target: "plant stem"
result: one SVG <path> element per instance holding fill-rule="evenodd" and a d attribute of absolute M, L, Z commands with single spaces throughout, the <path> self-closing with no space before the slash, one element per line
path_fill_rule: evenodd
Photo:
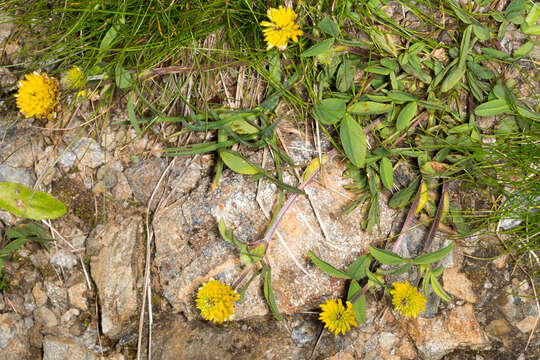
<path fill-rule="evenodd" d="M 427 238 L 426 243 L 423 250 L 423 253 L 428 253 L 430 250 L 432 244 L 433 238 L 439 226 L 443 212 L 445 195 L 447 197 L 447 182 L 444 182 L 442 186 L 441 196 L 437 210 L 436 216 L 433 223 Z"/>

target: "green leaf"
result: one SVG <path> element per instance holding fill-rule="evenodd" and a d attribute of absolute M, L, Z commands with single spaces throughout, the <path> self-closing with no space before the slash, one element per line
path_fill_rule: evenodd
<path fill-rule="evenodd" d="M 527 15 L 525 19 L 525 23 L 531 26 L 535 25 L 537 21 L 540 16 L 540 3 L 536 2 L 529 9 Z"/>
<path fill-rule="evenodd" d="M 413 259 L 413 263 L 418 265 L 429 264 L 433 263 L 443 258 L 449 254 L 453 249 L 455 247 L 455 243 L 453 241 L 451 244 L 444 248 L 434 252 L 426 254 L 421 255 Z"/>
<path fill-rule="evenodd" d="M 392 190 L 393 182 L 393 169 L 391 161 L 386 157 L 382 157 L 380 164 L 380 169 L 379 171 L 383 185 L 389 190 Z"/>
<path fill-rule="evenodd" d="M 365 271 L 365 267 L 369 267 L 371 260 L 370 262 L 370 257 L 367 253 L 363 255 L 359 256 L 354 262 L 350 264 L 346 272 L 351 278 L 356 280 L 360 280 L 366 276 Z"/>
<path fill-rule="evenodd" d="M 458 6 L 460 5 L 456 4 L 453 0 L 448 0 L 448 2 L 450 6 L 454 12 L 457 18 L 466 24 L 470 24 L 471 22 L 469 15 Z"/>
<path fill-rule="evenodd" d="M 134 103 L 136 94 L 133 91 L 128 98 L 127 105 L 128 118 L 129 118 L 131 124 L 135 130 L 136 134 L 140 135 L 142 132 L 138 123 L 137 118 L 135 112 L 135 105 Z"/>
<path fill-rule="evenodd" d="M 372 273 L 369 269 L 366 269 L 366 274 L 369 279 L 368 283 L 370 282 L 376 284 L 374 285 L 383 286 L 384 288 L 384 283 L 380 280 L 382 280 L 382 275 L 376 275 Z"/>
<path fill-rule="evenodd" d="M 506 112 L 510 112 L 510 108 L 505 99 L 496 99 L 496 100 L 492 100 L 482 104 L 476 107 L 474 111 L 475 115 L 480 116 L 489 116 L 498 115 Z"/>
<path fill-rule="evenodd" d="M 266 263 L 263 262 L 264 280 L 264 295 L 267 302 L 274 316 L 277 321 L 281 321 L 283 319 L 279 312 L 275 299 L 273 291 L 271 284 L 271 270 Z"/>
<path fill-rule="evenodd" d="M 410 94 L 400 91 L 394 90 L 387 92 L 387 96 L 395 103 L 400 104 L 411 101 L 416 101 L 416 97 Z"/>
<path fill-rule="evenodd" d="M 220 234 L 223 238 L 224 240 L 241 248 L 245 250 L 247 245 L 243 243 L 236 239 L 232 230 L 227 229 L 223 219 L 220 219 L 218 223 L 218 230 Z"/>
<path fill-rule="evenodd" d="M 457 66 L 453 67 L 443 81 L 441 85 L 441 92 L 447 92 L 453 88 L 461 79 L 464 76 L 466 69 L 465 65 L 461 66 Z"/>
<path fill-rule="evenodd" d="M 23 185 L 19 184 L 0 182 L 0 207 L 10 212 L 16 216 L 36 220 L 51 219 L 55 219 L 65 214 L 67 210 L 64 204 L 56 199 L 52 196 L 40 191 L 35 192 Z"/>
<path fill-rule="evenodd" d="M 4 256 L 10 254 L 10 253 L 15 251 L 25 244 L 27 240 L 26 238 L 19 238 L 15 240 L 14 240 L 7 244 L 4 248 L 0 249 L 0 256 Z"/>
<path fill-rule="evenodd" d="M 396 254 L 390 251 L 376 248 L 372 246 L 370 246 L 370 250 L 369 250 L 371 255 L 380 262 L 387 265 L 395 265 L 404 263 L 408 261 L 408 260 L 403 258 Z"/>
<path fill-rule="evenodd" d="M 308 250 L 308 255 L 311 259 L 321 270 L 330 275 L 339 278 L 347 279 L 351 279 L 350 275 L 332 266 L 316 256 L 313 252 L 309 251 Z"/>
<path fill-rule="evenodd" d="M 333 36 L 331 37 L 338 38 L 339 36 L 339 30 L 336 24 L 331 20 L 329 16 L 325 16 L 319 23 L 317 26 L 319 29 L 328 35 Z"/>
<path fill-rule="evenodd" d="M 482 53 L 489 57 L 494 58 L 500 59 L 504 60 L 509 58 L 509 55 L 506 53 L 502 51 L 491 48 L 483 47 L 481 49 Z"/>
<path fill-rule="evenodd" d="M 489 40 L 490 36 L 490 32 L 488 28 L 479 23 L 475 23 L 476 21 L 475 19 L 473 26 L 473 31 L 475 36 L 481 41 L 485 41 Z"/>
<path fill-rule="evenodd" d="M 120 24 L 116 24 L 112 25 L 104 36 L 101 42 L 100 46 L 100 50 L 106 50 L 110 49 L 112 45 L 118 34 L 121 27 Z"/>
<path fill-rule="evenodd" d="M 363 324 L 367 320 L 366 307 L 367 309 L 365 295 L 360 295 L 355 301 L 352 305 L 352 309 L 356 312 L 356 320 L 358 324 Z M 350 301 L 361 289 L 360 285 L 353 279 L 349 287 L 348 294 L 348 301 Z"/>
<path fill-rule="evenodd" d="M 528 55 L 530 51 L 534 48 L 535 44 L 535 42 L 528 40 L 530 41 L 528 41 L 517 49 L 514 53 L 514 58 L 520 58 Z"/>
<path fill-rule="evenodd" d="M 344 60 L 340 66 L 336 75 L 336 88 L 341 92 L 346 92 L 350 90 L 352 86 L 354 81 L 355 71 L 355 67 L 352 61 L 348 60 Z"/>
<path fill-rule="evenodd" d="M 429 272 L 426 272 L 422 280 L 422 291 L 426 298 L 429 295 L 430 291 L 429 286 L 430 280 L 432 276 L 431 272 L 427 271 Z"/>
<path fill-rule="evenodd" d="M 486 80 L 490 80 L 494 77 L 494 73 L 488 68 L 476 63 L 471 61 L 467 61 L 467 66 L 468 70 L 472 72 L 472 73 L 480 79 Z"/>
<path fill-rule="evenodd" d="M 342 99 L 336 98 L 328 98 L 322 100 L 320 104 L 316 104 L 313 108 L 313 115 L 316 120 L 325 125 L 330 125 L 334 124 L 339 121 L 344 117 L 346 109 L 346 101 Z"/>
<path fill-rule="evenodd" d="M 115 77 L 116 85 L 121 89 L 125 89 L 131 87 L 134 83 L 129 72 L 125 69 L 119 64 L 115 67 Z"/>
<path fill-rule="evenodd" d="M 444 269 L 442 265 L 441 265 L 436 268 L 437 269 L 432 270 L 432 274 L 434 277 L 438 277 L 441 276 Z"/>
<path fill-rule="evenodd" d="M 416 115 L 417 109 L 417 103 L 414 101 L 407 104 L 406 104 L 400 112 L 397 119 L 396 124 L 396 128 L 400 131 L 405 129 L 408 128 L 410 122 L 414 117 Z"/>
<path fill-rule="evenodd" d="M 348 111 L 354 114 L 368 115 L 375 114 L 381 114 L 386 113 L 391 111 L 393 106 L 392 104 L 387 104 L 369 101 L 359 101 L 349 106 Z"/>
<path fill-rule="evenodd" d="M 280 84 L 281 82 L 281 68 L 280 55 L 278 54 L 273 54 L 268 56 L 269 76 L 270 80 L 274 83 L 276 84 Z"/>
<path fill-rule="evenodd" d="M 319 170 L 321 166 L 321 162 L 320 164 L 321 158 L 317 157 L 310 161 L 303 174 L 302 178 L 304 182 L 308 180 L 312 175 L 315 171 Z M 326 155 L 322 155 L 322 164 L 324 165 L 329 159 L 330 158 Z"/>
<path fill-rule="evenodd" d="M 392 208 L 399 208 L 403 207 L 408 204 L 410 199 L 416 191 L 419 185 L 420 181 L 418 178 L 410 183 L 407 187 L 400 190 L 392 196 L 389 202 L 389 206 Z"/>
<path fill-rule="evenodd" d="M 377 274 L 386 275 L 400 275 L 406 273 L 411 269 L 412 265 L 412 263 L 408 263 L 406 264 L 401 266 L 394 269 L 386 270 L 377 269 Z"/>
<path fill-rule="evenodd" d="M 440 298 L 447 302 L 451 300 L 449 296 L 444 290 L 437 278 L 434 276 L 430 276 L 431 284 L 434 291 Z"/>
<path fill-rule="evenodd" d="M 524 107 L 517 105 L 519 106 L 516 106 L 517 113 L 521 116 L 538 122 L 539 120 L 540 122 L 540 115 L 537 113 L 529 110 Z"/>
<path fill-rule="evenodd" d="M 463 234 L 467 234 L 471 231 L 468 224 L 466 222 L 462 215 L 460 210 L 455 207 L 451 205 L 450 206 L 450 215 L 452 222 L 454 225 L 458 233 Z"/>
<path fill-rule="evenodd" d="M 350 161 L 356 166 L 360 168 L 364 167 L 367 148 L 366 136 L 361 127 L 350 115 L 346 114 L 340 128 L 340 137 L 345 152 Z"/>
<path fill-rule="evenodd" d="M 300 54 L 301 57 L 306 57 L 317 56 L 327 52 L 331 49 L 334 43 L 335 39 L 333 38 L 329 38 L 317 44 L 316 44 Z"/>
<path fill-rule="evenodd" d="M 241 155 L 234 151 L 230 150 L 221 150 L 219 154 L 224 163 L 233 171 L 241 174 L 250 175 L 258 174 L 260 172 L 253 166 L 245 159 Z"/>

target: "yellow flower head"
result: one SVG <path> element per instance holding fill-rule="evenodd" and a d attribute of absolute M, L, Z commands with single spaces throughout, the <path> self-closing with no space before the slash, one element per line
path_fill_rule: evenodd
<path fill-rule="evenodd" d="M 19 91 L 15 95 L 17 105 L 22 114 L 27 118 L 31 117 L 53 119 L 56 115 L 55 111 L 59 103 L 59 95 L 60 95 L 58 83 L 56 79 L 40 73 L 35 72 L 30 74 L 26 74 L 24 79 L 18 82 Z"/>
<path fill-rule="evenodd" d="M 299 29 L 299 25 L 294 23 L 298 15 L 290 8 L 283 8 L 283 6 L 279 6 L 279 9 L 271 8 L 267 11 L 267 16 L 271 21 L 262 21 L 260 25 L 267 28 L 263 30 L 265 40 L 268 44 L 267 49 L 275 47 L 282 51 L 286 49 L 288 41 L 291 38 L 294 42 L 298 42 L 298 36 L 303 35 L 303 31 Z"/>
<path fill-rule="evenodd" d="M 327 300 L 325 304 L 320 305 L 322 312 L 318 318 L 325 324 L 325 328 L 328 328 L 330 332 L 334 332 L 336 336 L 341 332 L 342 334 L 351 329 L 351 325 L 357 326 L 356 317 L 356 312 L 352 308 L 352 303 L 348 301 L 346 302 L 347 308 L 343 306 L 341 299 L 336 300 Z"/>
<path fill-rule="evenodd" d="M 201 316 L 206 320 L 216 323 L 222 323 L 226 320 L 230 320 L 234 314 L 234 302 L 239 300 L 239 295 L 231 287 L 216 280 L 210 280 L 201 286 L 197 294 L 196 303 L 197 308 L 201 311 Z"/>
<path fill-rule="evenodd" d="M 415 318 L 419 315 L 420 311 L 425 311 L 425 304 L 427 301 L 425 297 L 414 287 L 407 281 L 404 283 L 392 283 L 394 289 L 390 291 L 392 298 L 392 302 L 396 311 L 409 318 Z"/>
<path fill-rule="evenodd" d="M 65 88 L 69 88 L 78 89 L 85 85 L 85 76 L 82 70 L 79 67 L 75 66 L 67 71 L 61 79 L 61 83 Z"/>

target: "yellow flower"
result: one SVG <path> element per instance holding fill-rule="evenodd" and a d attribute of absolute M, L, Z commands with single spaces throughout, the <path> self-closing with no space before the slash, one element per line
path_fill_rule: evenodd
<path fill-rule="evenodd" d="M 85 75 L 79 67 L 75 66 L 67 71 L 61 79 L 61 83 L 65 88 L 69 88 L 78 89 L 85 85 Z"/>
<path fill-rule="evenodd" d="M 347 308 L 343 306 L 341 299 L 336 300 L 327 300 L 325 304 L 320 305 L 322 312 L 318 318 L 325 324 L 325 328 L 328 328 L 330 332 L 334 332 L 336 336 L 340 332 L 343 334 L 351 328 L 351 325 L 357 326 L 356 317 L 356 312 L 352 308 L 352 303 L 348 301 L 346 302 Z"/>
<path fill-rule="evenodd" d="M 290 8 L 283 8 L 283 6 L 279 6 L 279 9 L 271 8 L 267 11 L 267 16 L 271 21 L 262 21 L 260 25 L 267 28 L 263 30 L 265 40 L 268 44 L 267 49 L 275 47 L 282 51 L 286 49 L 288 41 L 291 38 L 294 42 L 298 42 L 298 36 L 303 35 L 303 31 L 299 29 L 299 25 L 294 23 L 298 15 Z"/>
<path fill-rule="evenodd" d="M 210 280 L 204 284 L 199 290 L 197 294 L 196 303 L 197 308 L 201 311 L 201 316 L 206 320 L 216 323 L 222 323 L 223 321 L 232 319 L 234 312 L 234 302 L 239 300 L 239 296 L 231 287 L 216 280 Z"/>
<path fill-rule="evenodd" d="M 423 295 L 407 281 L 404 283 L 392 283 L 394 289 L 390 291 L 392 298 L 392 302 L 396 311 L 409 318 L 416 318 L 419 314 L 421 310 L 425 312 L 425 304 L 427 301 Z"/>
<path fill-rule="evenodd" d="M 40 73 L 35 72 L 30 74 L 26 74 L 24 79 L 18 82 L 19 91 L 15 95 L 18 108 L 25 117 L 48 118 L 49 120 L 53 119 L 56 115 L 55 111 L 59 103 L 59 95 L 60 95 L 58 83 L 56 79 Z"/>

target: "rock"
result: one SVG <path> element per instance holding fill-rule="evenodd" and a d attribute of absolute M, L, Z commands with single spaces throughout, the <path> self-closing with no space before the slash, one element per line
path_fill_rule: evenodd
<path fill-rule="evenodd" d="M 471 303 L 475 303 L 479 301 L 473 289 L 472 282 L 462 273 L 460 273 L 458 267 L 451 267 L 449 268 L 445 268 L 443 274 L 443 287 L 448 293 L 457 297 L 465 300 Z"/>
<path fill-rule="evenodd" d="M 499 256 L 495 259 L 492 262 L 496 268 L 500 269 L 505 267 L 509 259 L 509 254 L 505 254 L 500 256 Z"/>
<path fill-rule="evenodd" d="M 65 249 L 60 249 L 55 252 L 51 250 L 51 256 L 50 263 L 64 268 L 69 269 L 73 268 L 77 263 L 77 259 L 76 255 L 69 251 Z"/>
<path fill-rule="evenodd" d="M 103 164 L 105 160 L 105 154 L 97 142 L 92 138 L 81 138 L 74 144 L 70 150 L 63 152 L 59 160 L 60 164 L 68 168 L 70 168 L 75 165 L 79 166 L 84 166 L 92 168 L 96 168 Z"/>
<path fill-rule="evenodd" d="M 73 308 L 62 314 L 61 321 L 63 325 L 69 324 L 71 320 L 76 317 L 80 314 L 80 311 L 78 309 L 74 308 Z"/>
<path fill-rule="evenodd" d="M 292 330 L 290 335 L 295 345 L 301 347 L 307 344 L 315 342 L 318 335 L 320 331 L 320 324 L 316 322 L 312 321 L 296 321 L 292 324 Z"/>
<path fill-rule="evenodd" d="M 140 243 L 143 220 L 140 215 L 129 215 L 125 217 L 118 215 L 117 217 L 108 221 L 105 226 L 99 224 L 88 238 L 87 254 L 91 257 L 90 265 L 92 278 L 96 284 L 101 308 L 101 325 L 104 334 L 112 338 L 116 338 L 129 329 L 128 325 L 130 318 L 137 310 L 137 301 L 138 295 L 136 286 L 138 275 L 138 268 L 142 261 L 143 251 L 137 247 Z"/>
<path fill-rule="evenodd" d="M 18 128 L 14 126 L 4 127 L 0 125 L 0 163 L 13 168 L 23 168 L 32 169 L 34 162 L 34 156 L 43 152 L 43 140 L 37 136 L 35 132 L 31 129 Z"/>
<path fill-rule="evenodd" d="M 48 281 L 44 282 L 47 295 L 53 305 L 61 311 L 66 311 L 68 308 L 67 293 L 61 281 L 52 282 Z"/>
<path fill-rule="evenodd" d="M 326 358 L 326 360 L 354 360 L 355 358 L 353 353 L 346 351 L 342 351 L 330 357 Z"/>
<path fill-rule="evenodd" d="M 36 321 L 46 328 L 50 328 L 54 327 L 58 325 L 58 319 L 57 319 L 55 314 L 51 310 L 44 306 L 40 307 L 34 311 L 34 317 Z"/>
<path fill-rule="evenodd" d="M 74 306 L 83 311 L 86 311 L 88 308 L 88 303 L 85 295 L 87 288 L 85 282 L 80 282 L 75 284 L 68 288 L 68 295 L 70 304 Z"/>
<path fill-rule="evenodd" d="M 136 199 L 142 203 L 147 204 L 158 181 L 166 167 L 165 161 L 154 156 L 152 159 L 141 161 L 126 170 L 124 173 Z M 154 197 L 154 201 L 156 201 L 153 205 L 155 206 L 163 191 L 164 185 L 162 185 Z"/>
<path fill-rule="evenodd" d="M 507 321 L 501 318 L 502 319 L 497 319 L 490 322 L 486 328 L 486 332 L 496 337 L 509 333 L 511 329 Z"/>
<path fill-rule="evenodd" d="M 12 226 L 16 224 L 18 220 L 18 218 L 9 212 L 4 210 L 0 209 L 0 220 L 9 226 Z"/>
<path fill-rule="evenodd" d="M 88 350 L 78 343 L 71 339 L 52 336 L 47 336 L 43 341 L 43 360 L 98 360 L 99 358 L 95 353 Z"/>
<path fill-rule="evenodd" d="M 391 333 L 387 332 L 382 332 L 379 336 L 379 345 L 380 349 L 384 351 L 388 351 L 395 347 L 396 344 L 399 343 L 399 338 L 395 335 Z"/>
<path fill-rule="evenodd" d="M 241 241 L 250 242 L 262 238 L 267 223 L 256 200 L 257 184 L 243 176 L 224 170 L 220 184 L 213 196 L 209 195 L 210 179 L 204 179 L 186 196 L 155 214 L 153 222 L 156 248 L 155 263 L 160 270 L 160 280 L 164 295 L 176 311 L 185 311 L 188 318 L 193 319 L 197 313 L 193 300 L 197 288 L 212 276 L 231 284 L 241 271 L 238 249 L 221 238 L 217 231 L 217 220 L 222 219 Z M 359 254 L 367 252 L 370 243 L 389 232 L 390 224 L 395 212 L 385 206 L 385 200 L 381 200 L 381 233 L 370 235 L 361 230 L 361 210 L 357 209 L 346 216 L 340 217 L 340 213 L 350 200 L 346 196 L 352 196 L 342 188 L 347 182 L 341 175 L 345 168 L 343 163 L 334 161 L 325 166 L 326 188 L 316 182 L 307 189 L 324 225 L 328 239 L 324 238 L 309 202 L 305 197 L 299 197 L 283 218 L 278 229 L 279 236 L 274 236 L 267 253 L 271 265 L 274 294 L 280 311 L 289 314 L 311 308 L 327 297 L 338 297 L 343 289 L 344 282 L 330 277 L 317 268 L 307 257 L 308 250 L 312 250 L 337 268 L 346 268 Z M 268 308 L 261 294 L 261 284 L 258 280 L 250 285 L 244 302 L 236 305 L 236 319 L 242 319 L 268 314 Z M 276 195 L 276 186 L 264 184 L 261 188 L 261 203 L 269 210 L 273 206 Z"/>
<path fill-rule="evenodd" d="M 522 307 L 522 301 L 519 296 L 512 295 L 515 291 L 511 285 L 505 287 L 501 293 L 500 297 L 496 300 L 496 304 L 508 320 L 513 324 L 515 324 L 523 318 Z"/>
<path fill-rule="evenodd" d="M 420 354 L 424 359 L 437 360 L 457 349 L 485 350 L 490 349 L 490 342 L 480 327 L 475 317 L 472 305 L 467 304 L 457 307 L 436 318 L 428 319 L 419 317 L 414 321 L 403 320 L 402 325 L 406 330 L 414 342 Z"/>
<path fill-rule="evenodd" d="M 519 322 L 516 325 L 521 332 L 525 333 L 529 333 L 534 329 L 537 324 L 538 319 L 534 316 L 529 315 Z"/>
<path fill-rule="evenodd" d="M 32 290 L 32 293 L 35 301 L 38 306 L 43 306 L 47 301 L 47 296 L 45 292 L 42 288 L 36 285 Z"/>
<path fill-rule="evenodd" d="M 417 355 L 417 353 L 414 347 L 410 342 L 405 339 L 404 338 L 405 341 L 399 347 L 396 351 L 396 354 L 400 356 L 403 359 L 416 359 Z"/>
<path fill-rule="evenodd" d="M 133 195 L 131 188 L 129 184 L 126 176 L 122 173 L 118 173 L 117 176 L 117 184 L 113 187 L 112 192 L 113 197 L 116 199 L 121 200 L 125 200 L 131 198 Z"/>
<path fill-rule="evenodd" d="M 266 359 L 308 359 L 312 350 L 312 346 L 299 347 L 294 344 L 287 331 L 278 322 L 265 320 L 250 322 L 245 324 L 233 323 L 227 326 L 215 326 L 207 323 L 193 322 L 186 323 L 181 316 L 174 316 L 168 315 L 163 319 L 155 322 L 153 334 L 152 360 L 203 359 L 237 360 Z M 330 355 L 328 350 L 321 344 L 318 348 L 318 357 L 324 358 Z"/>
<path fill-rule="evenodd" d="M 27 358 L 29 354 L 29 342 L 24 321 L 17 313 L 6 313 L 4 314 L 0 314 L 0 360 L 18 360 Z"/>
<path fill-rule="evenodd" d="M 20 184 L 24 185 L 29 188 L 33 187 L 35 182 L 35 178 L 31 171 L 31 169 L 27 168 L 15 168 L 4 164 L 0 164 L 0 182 L 7 182 Z"/>

